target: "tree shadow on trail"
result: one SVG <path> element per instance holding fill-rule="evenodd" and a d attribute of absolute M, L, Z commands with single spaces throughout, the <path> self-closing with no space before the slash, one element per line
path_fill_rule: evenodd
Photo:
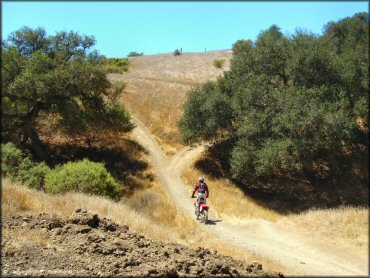
<path fill-rule="evenodd" d="M 221 149 L 209 148 L 203 155 L 201 159 L 195 162 L 194 167 L 205 175 L 215 179 L 226 178 L 232 181 L 236 186 L 242 190 L 244 194 L 250 198 L 257 204 L 281 214 L 299 213 L 312 208 L 335 208 L 344 205 L 362 206 L 367 207 L 369 198 L 369 192 L 367 184 L 363 179 L 356 178 L 352 176 L 341 179 L 331 177 L 324 179 L 317 179 L 314 185 L 302 176 L 295 178 L 280 176 L 276 176 L 259 182 L 251 183 L 247 183 L 233 179 L 230 174 L 230 166 L 226 163 L 229 159 Z"/>

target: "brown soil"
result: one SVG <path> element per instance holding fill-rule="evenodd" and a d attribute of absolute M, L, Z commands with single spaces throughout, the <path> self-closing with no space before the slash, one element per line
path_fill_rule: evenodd
<path fill-rule="evenodd" d="M 274 277 L 283 276 L 279 273 L 272 274 L 264 271 L 261 264 L 255 262 L 251 264 L 236 260 L 228 256 L 218 255 L 216 251 L 200 248 L 194 250 L 180 245 L 153 241 L 137 233 L 130 231 L 128 226 L 121 226 L 105 218 L 100 219 L 98 215 L 79 209 L 71 217 L 65 218 L 56 215 L 40 214 L 13 214 L 2 218 L 3 237 L 2 246 L 2 275 L 11 276 L 33 276 L 37 275 L 46 276 L 154 276 L 167 277 L 190 276 L 269 276 Z"/>

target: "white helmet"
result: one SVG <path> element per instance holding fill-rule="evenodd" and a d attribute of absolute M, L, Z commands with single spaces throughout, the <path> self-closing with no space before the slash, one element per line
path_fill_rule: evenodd
<path fill-rule="evenodd" d="M 205 182 L 205 180 L 203 176 L 200 176 L 199 178 L 199 182 Z"/>

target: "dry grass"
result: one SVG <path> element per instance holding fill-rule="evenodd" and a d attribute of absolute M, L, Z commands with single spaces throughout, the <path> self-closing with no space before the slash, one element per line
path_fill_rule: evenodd
<path fill-rule="evenodd" d="M 121 224 L 126 224 L 135 230 L 145 234 L 152 238 L 160 240 L 167 240 L 172 238 L 162 231 L 173 229 L 180 229 L 185 221 L 188 229 L 194 228 L 194 223 L 181 215 L 167 209 L 168 200 L 166 200 L 166 196 L 158 195 L 153 195 L 158 198 L 150 201 L 157 205 L 151 206 L 152 212 L 145 214 L 146 211 L 141 209 L 136 210 L 131 206 L 136 202 L 132 200 L 136 195 L 126 199 L 123 199 L 119 202 L 115 202 L 106 198 L 98 196 L 92 196 L 80 193 L 70 193 L 63 195 L 49 195 L 43 192 L 31 189 L 24 186 L 15 184 L 6 179 L 3 180 L 2 211 L 4 215 L 8 215 L 12 213 L 18 213 L 29 212 L 38 213 L 43 212 L 51 214 L 55 214 L 67 217 L 73 214 L 76 209 L 80 208 L 88 210 L 98 214 L 102 217 L 107 217 Z M 143 192 L 152 192 L 158 190 L 154 188 L 149 188 Z M 159 216 L 163 216 L 163 220 L 155 222 L 155 220 L 159 220 Z M 176 240 L 177 239 L 176 232 L 172 234 Z"/>
<path fill-rule="evenodd" d="M 212 210 L 216 212 L 220 218 L 226 221 L 230 221 L 234 224 L 242 224 L 246 222 L 250 219 L 255 219 L 260 218 L 271 221 L 275 221 L 281 218 L 281 215 L 273 211 L 263 207 L 257 204 L 247 196 L 244 194 L 245 193 L 229 180 L 224 178 L 220 179 L 214 179 L 206 177 L 206 181 L 209 186 L 210 194 L 209 202 L 212 207 Z M 194 165 L 199 157 L 190 162 L 182 173 L 181 178 L 183 179 L 184 183 L 189 185 L 189 190 L 191 185 L 196 183 L 196 178 L 200 176 L 204 176 L 204 174 L 197 170 Z"/>
<path fill-rule="evenodd" d="M 362 256 L 368 256 L 368 251 L 369 237 L 368 233 L 369 217 L 367 208 L 343 207 L 332 209 L 310 210 L 303 213 L 284 216 L 256 204 L 230 181 L 226 179 L 212 179 L 208 178 L 208 182 L 210 189 L 210 196 L 209 201 L 213 211 L 216 211 L 219 217 L 234 224 L 241 224 L 246 223 L 252 219 L 260 218 L 274 222 L 285 230 L 312 240 L 312 243 L 320 245 L 324 244 L 329 247 L 344 249 L 355 254 L 359 254 Z M 193 166 L 196 159 L 186 167 L 182 174 L 182 178 L 186 184 L 194 184 L 198 176 L 203 175 Z"/>
<path fill-rule="evenodd" d="M 249 262 L 256 260 L 261 262 L 266 270 L 273 271 L 288 272 L 283 266 L 275 262 L 251 253 L 246 253 L 242 250 L 229 245 L 225 242 L 205 231 L 197 229 L 199 224 L 172 210 L 168 210 L 170 202 L 167 196 L 160 191 L 154 186 L 142 192 L 138 192 L 131 197 L 136 199 L 131 199 L 115 202 L 105 198 L 96 196 L 91 196 L 80 193 L 70 193 L 63 195 L 49 195 L 37 190 L 31 189 L 24 186 L 12 183 L 8 180 L 4 178 L 2 186 L 3 191 L 2 198 L 2 210 L 3 216 L 15 213 L 39 213 L 43 212 L 68 217 L 78 208 L 85 209 L 98 214 L 101 217 L 107 217 L 122 225 L 129 225 L 130 229 L 143 234 L 149 238 L 156 240 L 161 240 L 167 242 L 176 242 L 187 246 L 191 248 L 195 248 L 199 246 L 213 250 L 217 250 L 221 254 Z M 13 236 L 19 237 L 20 241 L 25 240 L 36 242 L 44 244 L 48 244 L 47 239 L 31 234 L 27 235 L 21 233 Z M 144 199 L 152 209 L 155 207 L 154 212 L 147 213 L 146 209 L 140 209 L 139 206 Z M 158 200 L 158 196 L 162 197 Z"/>
<path fill-rule="evenodd" d="M 321 209 L 323 210 L 313 209 L 297 215 L 292 215 L 283 220 L 281 224 L 288 224 L 293 222 L 300 234 L 304 235 L 308 238 L 329 244 L 333 246 L 345 248 L 363 256 L 368 256 L 369 236 L 368 232 L 369 226 L 369 214 L 367 208 L 349 207 L 345 206 L 340 208 L 330 209 Z"/>
<path fill-rule="evenodd" d="M 182 113 L 182 106 L 186 98 L 187 92 L 194 86 L 209 80 L 215 80 L 224 70 L 228 70 L 231 51 L 215 51 L 205 53 L 184 53 L 179 56 L 175 56 L 167 54 L 137 57 L 130 58 L 130 66 L 129 71 L 122 74 L 110 74 L 109 77 L 112 82 L 123 81 L 127 84 L 122 100 L 130 112 L 142 121 L 149 130 L 154 136 L 166 154 L 173 154 L 182 147 L 178 129 L 176 123 Z M 218 69 L 213 66 L 213 59 L 224 59 L 225 63 L 222 70 Z"/>
<path fill-rule="evenodd" d="M 15 229 L 11 230 L 11 234 L 8 234 L 10 231 L 4 228 L 3 233 L 4 238 L 7 238 L 12 237 L 18 239 L 15 241 L 11 241 L 11 243 L 10 243 L 12 247 L 19 250 L 23 248 L 27 243 L 31 242 L 31 243 L 43 246 L 50 246 L 51 244 L 48 237 L 45 235 L 40 234 L 38 231 L 34 230 L 26 230 L 28 231 L 21 230 L 17 230 Z"/>

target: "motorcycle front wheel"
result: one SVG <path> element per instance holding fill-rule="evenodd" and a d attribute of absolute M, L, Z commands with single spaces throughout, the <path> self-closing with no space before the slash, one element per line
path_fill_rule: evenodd
<path fill-rule="evenodd" d="M 196 208 L 195 211 L 196 219 L 199 220 L 200 213 L 198 208 Z"/>

